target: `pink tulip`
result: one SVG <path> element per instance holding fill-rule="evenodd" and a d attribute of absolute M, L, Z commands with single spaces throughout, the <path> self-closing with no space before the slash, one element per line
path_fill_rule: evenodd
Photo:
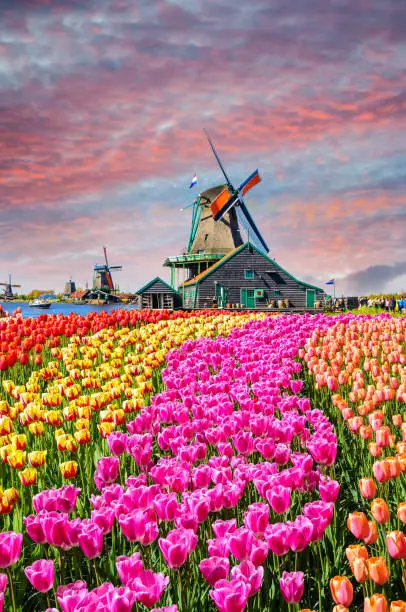
<path fill-rule="evenodd" d="M 104 535 L 111 532 L 113 527 L 115 515 L 113 508 L 103 507 L 98 510 L 91 511 L 91 521 L 98 526 Z"/>
<path fill-rule="evenodd" d="M 81 531 L 78 537 L 78 540 L 80 547 L 85 555 L 90 559 L 92 559 L 98 556 L 102 553 L 103 549 L 103 533 L 101 529 L 95 524 L 91 523 L 87 525 L 82 525 Z"/>
<path fill-rule="evenodd" d="M 160 608 L 155 608 L 150 611 L 152 612 L 179 612 L 178 607 L 176 604 L 174 605 L 167 606 Z"/>
<path fill-rule="evenodd" d="M 119 525 L 126 538 L 131 541 L 138 541 L 144 545 L 148 545 L 157 539 L 159 532 L 156 520 L 156 516 L 154 511 L 133 510 L 127 514 L 119 516 Z"/>
<path fill-rule="evenodd" d="M 212 528 L 216 538 L 221 538 L 232 533 L 236 531 L 237 525 L 237 519 L 223 520 L 219 519 L 213 523 Z"/>
<path fill-rule="evenodd" d="M 278 513 L 281 514 L 285 513 L 290 507 L 290 500 L 291 490 L 288 488 L 280 485 L 276 485 L 267 492 L 266 496 L 273 510 Z"/>
<path fill-rule="evenodd" d="M 131 557 L 123 556 L 117 557 L 116 563 L 116 567 L 121 581 L 123 585 L 127 585 L 130 581 L 139 576 L 141 572 L 144 568 L 139 552 L 135 552 Z"/>
<path fill-rule="evenodd" d="M 185 562 L 188 556 L 196 547 L 198 539 L 195 533 L 189 529 L 176 529 L 169 532 L 166 538 L 160 538 L 158 541 L 159 546 L 163 554 L 166 564 L 172 569 L 176 569 L 182 566 Z"/>
<path fill-rule="evenodd" d="M 304 572 L 288 572 L 284 571 L 280 580 L 280 586 L 283 597 L 287 603 L 299 603 L 303 596 L 304 590 Z"/>
<path fill-rule="evenodd" d="M 265 533 L 265 538 L 271 551 L 275 554 L 279 556 L 285 555 L 289 551 L 290 547 L 290 527 L 283 523 L 276 523 L 268 526 Z"/>
<path fill-rule="evenodd" d="M 210 586 L 214 586 L 218 580 L 227 578 L 229 573 L 230 563 L 228 558 L 220 557 L 216 557 L 215 556 L 202 560 L 199 565 L 199 568 L 204 577 L 206 581 Z"/>
<path fill-rule="evenodd" d="M 264 571 L 263 567 L 256 568 L 254 564 L 249 561 L 244 561 L 239 565 L 233 567 L 231 571 L 231 579 L 240 579 L 244 581 L 250 588 L 249 597 L 251 597 L 257 593 L 261 587 L 263 581 L 263 577 Z"/>
<path fill-rule="evenodd" d="M 319 484 L 319 491 L 321 499 L 325 502 L 335 502 L 338 496 L 340 490 L 340 486 L 338 482 L 331 479 L 327 478 L 321 480 Z"/>
<path fill-rule="evenodd" d="M 136 596 L 137 601 L 139 601 L 147 607 L 151 607 L 158 602 L 161 597 L 164 590 L 169 582 L 169 578 L 162 573 L 155 574 L 150 570 L 142 570 L 140 574 L 133 579 L 129 584 L 130 589 L 134 591 Z"/>
<path fill-rule="evenodd" d="M 8 579 L 7 575 L 5 574 L 0 573 L 0 593 L 4 593 L 7 587 Z"/>
<path fill-rule="evenodd" d="M 127 444 L 128 438 L 127 434 L 120 432 L 115 432 L 113 431 L 107 438 L 108 445 L 110 452 L 114 455 L 118 456 L 123 454 L 127 449 Z"/>
<path fill-rule="evenodd" d="M 42 560 L 35 561 L 31 566 L 25 568 L 24 572 L 33 587 L 38 591 L 45 593 L 52 588 L 54 581 L 54 562 L 51 560 L 40 559 Z"/>
<path fill-rule="evenodd" d="M 119 459 L 116 457 L 103 457 L 98 460 L 97 466 L 97 473 L 104 483 L 105 484 L 110 484 L 114 483 L 118 476 L 119 470 Z"/>
<path fill-rule="evenodd" d="M 218 581 L 215 586 L 215 589 L 210 591 L 210 595 L 220 612 L 243 612 L 247 604 L 249 595 L 251 588 L 247 582 L 241 579 L 235 579 L 230 581 L 222 580 Z"/>
<path fill-rule="evenodd" d="M 0 535 L 0 568 L 4 569 L 16 563 L 20 557 L 23 539 L 22 534 L 18 534 L 14 532 L 2 532 Z"/>
<path fill-rule="evenodd" d="M 254 535 L 249 529 L 240 528 L 231 534 L 228 543 L 228 547 L 230 551 L 237 560 L 242 561 L 248 559 L 251 553 Z"/>
<path fill-rule="evenodd" d="M 263 503 L 263 506 L 256 509 L 253 509 L 246 512 L 244 518 L 244 525 L 253 532 L 256 536 L 263 536 L 265 530 L 269 523 L 269 506 Z"/>

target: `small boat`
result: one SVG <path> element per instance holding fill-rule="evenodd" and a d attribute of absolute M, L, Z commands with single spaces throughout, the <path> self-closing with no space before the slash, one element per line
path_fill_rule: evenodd
<path fill-rule="evenodd" d="M 47 309 L 51 306 L 51 302 L 41 299 L 38 298 L 28 303 L 29 307 L 45 309 Z"/>

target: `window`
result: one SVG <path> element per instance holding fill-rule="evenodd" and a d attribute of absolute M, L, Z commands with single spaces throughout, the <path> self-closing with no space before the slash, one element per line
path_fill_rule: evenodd
<path fill-rule="evenodd" d="M 279 290 L 275 290 L 274 292 L 274 296 L 277 297 L 281 295 L 281 291 Z"/>
<path fill-rule="evenodd" d="M 254 279 L 255 275 L 255 271 L 252 269 L 248 269 L 244 270 L 244 278 L 247 279 Z"/>
<path fill-rule="evenodd" d="M 204 240 L 207 241 L 209 236 L 209 234 L 205 234 L 205 236 Z"/>

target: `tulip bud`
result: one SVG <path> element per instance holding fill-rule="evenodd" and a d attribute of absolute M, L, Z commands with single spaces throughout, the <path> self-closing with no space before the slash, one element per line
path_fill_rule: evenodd
<path fill-rule="evenodd" d="M 383 524 L 387 523 L 390 517 L 388 505 L 387 505 L 386 501 L 380 498 L 375 498 L 371 504 L 371 513 L 373 517 L 378 523 Z"/>
<path fill-rule="evenodd" d="M 388 612 L 388 604 L 386 599 L 384 595 L 379 594 L 375 594 L 371 597 L 364 599 L 364 612 Z"/>
<path fill-rule="evenodd" d="M 336 604 L 340 604 L 347 607 L 351 604 L 353 597 L 353 587 L 351 581 L 347 577 L 343 576 L 336 576 L 330 580 L 330 588 L 332 596 Z"/>
<path fill-rule="evenodd" d="M 377 584 L 382 585 L 389 580 L 389 571 L 387 567 L 385 558 L 381 556 L 379 557 L 374 557 L 370 558 L 366 561 L 368 568 L 370 578 Z"/>
<path fill-rule="evenodd" d="M 376 486 L 374 480 L 371 478 L 364 478 L 360 479 L 359 484 L 360 492 L 363 497 L 367 499 L 372 499 L 375 497 L 376 493 Z"/>
<path fill-rule="evenodd" d="M 348 515 L 347 521 L 347 526 L 349 530 L 356 538 L 360 539 L 364 539 L 368 535 L 369 531 L 368 526 L 368 522 L 367 518 L 365 514 L 361 512 L 355 512 Z"/>

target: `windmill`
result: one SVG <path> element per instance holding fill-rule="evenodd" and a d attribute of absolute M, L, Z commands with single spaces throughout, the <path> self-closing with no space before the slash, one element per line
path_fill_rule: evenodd
<path fill-rule="evenodd" d="M 21 285 L 13 284 L 12 283 L 11 278 L 11 274 L 9 274 L 9 279 L 8 283 L 4 283 L 4 282 L 0 283 L 0 286 L 4 286 L 5 288 L 1 294 L 5 299 L 10 300 L 14 299 L 13 288 L 21 288 Z"/>
<path fill-rule="evenodd" d="M 105 264 L 97 264 L 94 266 L 93 289 L 99 289 L 106 292 L 112 292 L 115 290 L 111 274 L 111 270 L 122 270 L 122 266 L 110 266 L 108 262 L 107 256 L 107 252 L 106 247 L 103 247 L 104 254 L 105 260 Z"/>
<path fill-rule="evenodd" d="M 261 180 L 257 169 L 251 174 L 235 189 L 227 174 L 216 150 L 206 130 L 204 130 L 212 151 L 221 170 L 226 182 L 208 189 L 202 193 L 190 204 L 181 210 L 192 207 L 192 221 L 187 250 L 180 256 L 170 257 L 165 260 L 164 265 L 171 268 L 171 284 L 175 288 L 175 270 L 187 269 L 189 279 L 203 271 L 220 259 L 226 254 L 244 243 L 243 234 L 247 235 L 248 241 L 254 243 L 263 253 L 268 253 L 269 249 L 254 221 L 243 199 L 246 193 Z"/>

